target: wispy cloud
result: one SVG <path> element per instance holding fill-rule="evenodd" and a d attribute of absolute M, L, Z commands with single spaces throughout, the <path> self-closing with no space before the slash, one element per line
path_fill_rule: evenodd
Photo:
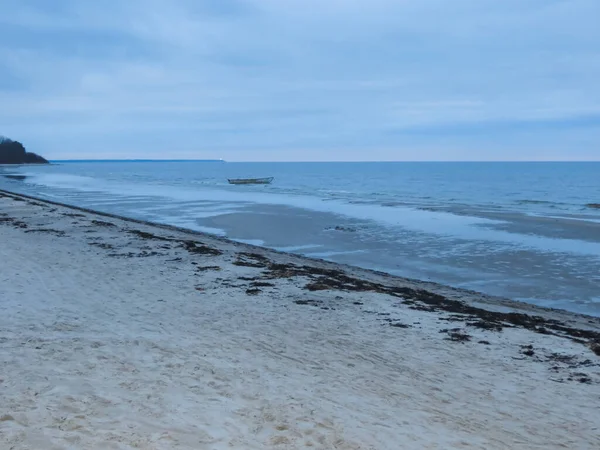
<path fill-rule="evenodd" d="M 545 159 L 600 159 L 600 32 L 597 26 L 600 4 L 597 0 L 361 0 L 89 0 L 4 0 L 0 23 L 0 132 L 25 141 L 31 149 L 52 157 L 221 156 L 230 159 Z"/>

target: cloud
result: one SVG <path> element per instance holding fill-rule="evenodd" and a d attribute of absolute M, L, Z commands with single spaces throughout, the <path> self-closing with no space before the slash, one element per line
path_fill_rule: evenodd
<path fill-rule="evenodd" d="M 220 157 L 245 160 L 344 159 L 521 159 L 533 158 L 599 159 L 600 118 L 600 34 L 595 19 L 600 16 L 600 3 L 595 0 L 353 0 L 107 0 L 100 2 L 77 0 L 5 0 L 0 21 L 0 105 L 0 132 L 25 141 L 30 149 L 54 157 L 130 157 Z"/>

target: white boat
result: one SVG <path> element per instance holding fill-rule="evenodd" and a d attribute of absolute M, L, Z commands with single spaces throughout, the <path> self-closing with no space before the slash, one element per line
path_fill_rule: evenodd
<path fill-rule="evenodd" d="M 246 178 L 232 179 L 228 179 L 229 184 L 239 185 L 254 184 L 269 184 L 273 181 L 274 177 L 270 177 L 266 178 Z"/>

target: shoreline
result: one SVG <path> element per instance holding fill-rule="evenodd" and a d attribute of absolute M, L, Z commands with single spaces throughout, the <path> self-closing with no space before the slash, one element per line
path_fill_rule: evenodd
<path fill-rule="evenodd" d="M 14 197 L 20 197 L 34 202 L 38 202 L 83 212 L 101 217 L 111 218 L 164 230 L 190 234 L 195 236 L 245 248 L 250 252 L 255 251 L 289 256 L 300 261 L 328 266 L 345 270 L 349 270 L 398 282 L 418 286 L 423 289 L 442 292 L 446 295 L 455 296 L 468 302 L 470 297 L 477 297 L 476 303 L 482 302 L 491 306 L 496 306 L 534 312 L 570 316 L 581 319 L 590 318 L 600 323 L 600 317 L 558 308 L 545 307 L 535 304 L 487 294 L 474 290 L 455 287 L 436 282 L 404 277 L 385 272 L 327 260 L 279 250 L 236 240 L 214 234 L 178 226 L 144 220 L 77 206 L 33 196 L 0 189 L 0 197 L 2 194 Z"/>
<path fill-rule="evenodd" d="M 600 318 L 551 309 L 259 247 L 200 232 L 107 214 L 0 190 L 0 361 L 6 369 L 0 376 L 0 443 L 14 449 L 44 446 L 91 448 L 318 448 L 362 449 L 409 448 L 592 448 L 600 443 L 596 434 L 600 426 L 593 399 L 600 394 Z"/>
<path fill-rule="evenodd" d="M 472 203 L 475 210 L 466 215 L 448 211 L 423 211 L 415 206 L 438 202 L 436 196 L 410 206 L 384 200 L 391 194 L 370 197 L 366 192 L 365 202 L 354 203 L 364 195 L 352 188 L 347 194 L 330 192 L 324 178 L 319 178 L 319 191 L 311 194 L 294 181 L 273 185 L 267 189 L 236 189 L 222 183 L 229 171 L 210 171 L 197 187 L 194 180 L 196 169 L 180 163 L 185 182 L 161 184 L 155 169 L 140 167 L 142 178 L 131 177 L 118 165 L 86 171 L 78 166 L 63 170 L 19 170 L 28 177 L 22 180 L 0 179 L 0 187 L 7 190 L 124 216 L 226 236 L 239 241 L 390 273 L 401 277 L 436 282 L 443 285 L 483 292 L 489 295 L 600 317 L 600 304 L 597 297 L 600 268 L 600 243 L 587 241 L 592 230 L 575 222 L 557 219 L 550 224 L 517 213 L 506 218 L 514 226 L 504 229 L 492 226 L 486 210 L 484 204 Z M 291 249 L 305 244 L 315 245 L 315 250 Z M 269 170 L 261 166 L 259 172 L 266 176 Z M 460 205 L 452 200 L 447 206 Z M 114 171 L 114 183 L 108 174 Z M 84 172 L 92 176 L 80 178 Z"/>

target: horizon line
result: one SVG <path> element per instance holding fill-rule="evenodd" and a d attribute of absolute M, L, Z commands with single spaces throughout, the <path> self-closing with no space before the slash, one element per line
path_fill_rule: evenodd
<path fill-rule="evenodd" d="M 121 158 L 117 159 L 105 158 L 90 158 L 86 159 L 50 159 L 49 162 L 149 162 L 217 162 L 240 163 L 558 163 L 599 163 L 600 160 L 502 160 L 292 160 L 288 161 L 276 160 L 237 160 L 229 161 L 222 159 L 204 159 L 200 158 L 188 159 L 163 159 L 133 158 Z"/>

